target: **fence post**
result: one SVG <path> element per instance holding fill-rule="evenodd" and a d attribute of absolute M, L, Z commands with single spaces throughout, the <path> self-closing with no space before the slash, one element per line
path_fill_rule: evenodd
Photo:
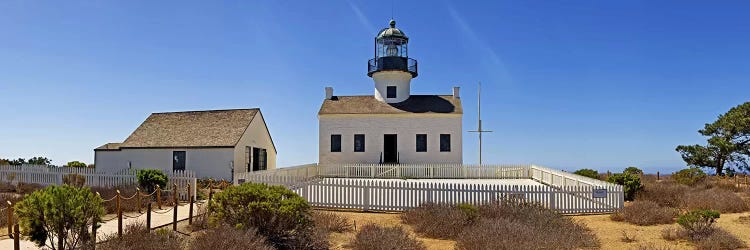
<path fill-rule="evenodd" d="M 173 200 L 174 204 L 173 219 L 173 223 L 172 225 L 173 231 L 177 231 L 177 216 L 178 204 L 178 200 L 177 198 L 178 194 L 177 183 L 173 184 Z"/>
<path fill-rule="evenodd" d="M 152 205 L 150 201 L 147 205 L 147 209 L 146 224 L 147 230 L 151 231 L 151 215 Z"/>
<path fill-rule="evenodd" d="M 210 185 L 210 182 L 209 184 L 209 195 L 207 203 L 208 207 L 207 207 L 209 212 L 210 211 L 212 198 L 213 194 L 213 190 Z"/>
<path fill-rule="evenodd" d="M 161 190 L 159 185 L 157 183 L 156 188 L 157 201 L 158 209 L 161 209 Z"/>
<path fill-rule="evenodd" d="M 136 198 L 137 203 L 138 213 L 141 213 L 142 209 L 141 210 L 142 204 L 141 206 L 142 201 L 141 200 L 141 196 L 140 189 L 138 188 L 136 188 Z"/>
<path fill-rule="evenodd" d="M 656 174 L 657 176 L 657 181 L 661 180 L 660 179 L 660 173 L 658 170 Z"/>
<path fill-rule="evenodd" d="M 189 225 L 192 225 L 193 217 L 193 205 L 194 199 L 192 194 L 191 196 L 191 185 L 189 184 L 188 183 L 187 190 L 189 198 Z"/>
<path fill-rule="evenodd" d="M 121 208 L 120 191 L 118 190 L 116 190 L 116 205 L 118 221 L 118 237 L 122 237 L 122 213 Z"/>
<path fill-rule="evenodd" d="M 13 235 L 14 243 L 14 249 L 16 250 L 20 250 L 20 233 L 19 226 L 18 224 L 14 224 L 14 231 Z"/>
<path fill-rule="evenodd" d="M 92 218 L 92 233 L 91 246 L 93 250 L 97 249 L 96 248 L 96 244 L 97 238 L 96 233 L 97 235 L 97 225 L 98 223 L 96 217 Z"/>
<path fill-rule="evenodd" d="M 12 228 L 14 223 L 13 222 L 13 208 L 12 203 L 11 201 L 7 201 L 8 205 L 7 217 L 8 229 L 8 235 L 11 237 L 13 237 L 13 233 Z"/>

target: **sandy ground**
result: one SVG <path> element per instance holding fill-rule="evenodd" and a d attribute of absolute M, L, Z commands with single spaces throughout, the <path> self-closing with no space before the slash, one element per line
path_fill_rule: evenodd
<path fill-rule="evenodd" d="M 595 233 L 601 244 L 601 249 L 638 249 L 642 246 L 649 246 L 655 249 L 691 249 L 695 248 L 687 241 L 667 241 L 661 238 L 661 230 L 667 227 L 677 225 L 638 226 L 622 222 L 611 221 L 608 215 L 587 215 L 585 216 L 571 216 L 576 221 L 585 224 Z M 345 212 L 334 212 L 349 219 L 358 226 L 370 223 L 386 226 L 392 226 L 401 225 L 413 234 L 413 229 L 407 225 L 401 224 L 399 214 Z M 750 212 L 745 213 L 722 214 L 718 222 L 718 226 L 728 231 L 744 241 L 750 246 L 750 221 L 739 221 L 740 216 L 750 216 Z M 354 236 L 353 232 L 347 233 L 335 233 L 331 235 L 332 249 L 351 249 L 346 245 Z M 455 242 L 448 240 L 433 239 L 416 236 L 423 241 L 428 249 L 454 249 Z M 634 237 L 635 241 L 628 243 L 622 241 L 623 231 L 630 237 Z"/>

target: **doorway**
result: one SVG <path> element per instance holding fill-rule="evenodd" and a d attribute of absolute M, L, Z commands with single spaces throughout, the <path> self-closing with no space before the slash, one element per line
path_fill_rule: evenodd
<path fill-rule="evenodd" d="M 385 134 L 384 137 L 384 141 L 383 146 L 384 144 L 383 153 L 383 163 L 390 164 L 397 164 L 398 162 L 397 136 L 396 134 Z"/>
<path fill-rule="evenodd" d="M 185 170 L 186 164 L 186 152 L 184 151 L 173 151 L 173 171 L 180 170 Z"/>

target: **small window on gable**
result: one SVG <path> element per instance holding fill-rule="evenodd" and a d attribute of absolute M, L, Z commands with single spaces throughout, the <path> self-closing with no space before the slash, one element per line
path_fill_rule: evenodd
<path fill-rule="evenodd" d="M 396 98 L 397 96 L 397 87 L 395 86 L 387 86 L 387 98 Z"/>
<path fill-rule="evenodd" d="M 331 152 L 341 152 L 341 135 L 339 134 L 332 134 L 331 137 L 331 144 L 330 142 L 331 148 Z"/>
<path fill-rule="evenodd" d="M 451 151 L 450 134 L 440 134 L 440 151 L 443 152 L 449 152 Z"/>
<path fill-rule="evenodd" d="M 355 134 L 354 137 L 354 152 L 365 152 L 365 135 L 363 134 Z"/>
<path fill-rule="evenodd" d="M 427 152 L 427 134 L 417 134 L 416 137 L 416 152 Z"/>

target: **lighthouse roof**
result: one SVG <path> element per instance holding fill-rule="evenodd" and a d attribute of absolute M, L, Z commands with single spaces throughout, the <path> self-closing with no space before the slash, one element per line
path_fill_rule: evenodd
<path fill-rule="evenodd" d="M 372 95 L 364 96 L 334 96 L 330 99 L 326 99 L 320 108 L 319 115 L 334 114 L 462 114 L 462 108 L 460 98 L 455 98 L 451 95 L 411 95 L 407 100 L 397 103 L 386 103 L 378 100 Z"/>
<path fill-rule="evenodd" d="M 378 34 L 377 39 L 380 39 L 389 37 L 402 38 L 408 40 L 408 38 L 404 32 L 399 29 L 395 27 L 396 22 L 392 19 L 389 24 L 391 25 L 389 26 L 391 27 L 382 29 Z"/>

